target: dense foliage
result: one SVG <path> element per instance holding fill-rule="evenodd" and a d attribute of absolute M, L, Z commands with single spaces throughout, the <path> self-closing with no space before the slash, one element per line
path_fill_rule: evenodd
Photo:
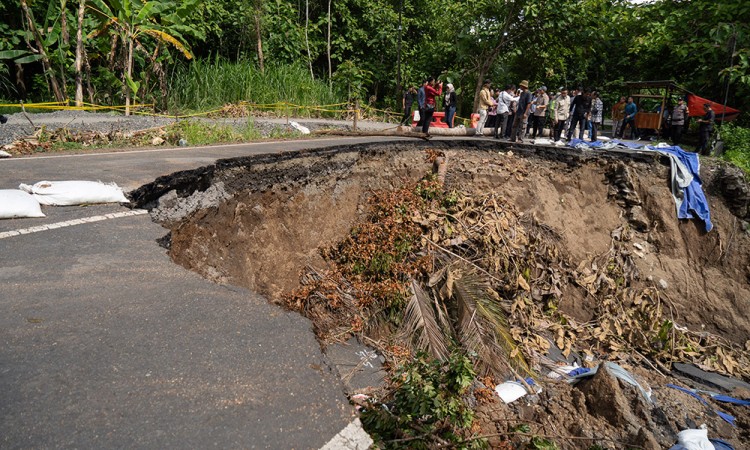
<path fill-rule="evenodd" d="M 724 157 L 735 165 L 743 169 L 750 176 L 750 128 L 741 127 L 731 123 L 722 127 L 721 136 L 724 143 L 725 149 Z"/>
<path fill-rule="evenodd" d="M 534 85 L 588 85 L 617 96 L 622 80 L 673 79 L 685 87 L 720 102 L 728 91 L 730 104 L 744 110 L 750 106 L 750 3 L 743 0 L 658 0 L 646 3 L 616 0 L 460 0 L 429 2 L 422 0 L 254 0 L 250 2 L 235 0 L 13 0 L 0 3 L 0 97 L 35 100 L 76 97 L 76 76 L 81 78 L 83 99 L 98 103 L 123 103 L 132 95 L 135 101 L 155 102 L 159 108 L 207 106 L 182 103 L 199 93 L 181 90 L 172 98 L 173 81 L 189 78 L 192 64 L 215 69 L 209 80 L 229 69 L 230 65 L 251 66 L 261 72 L 273 67 L 300 66 L 319 87 L 327 87 L 337 99 L 375 97 L 380 104 L 396 105 L 402 87 L 436 74 L 456 84 L 464 114 L 471 108 L 480 82 L 487 76 L 498 85 L 528 79 Z M 241 93 L 252 97 L 253 91 L 232 89 L 226 99 L 219 97 L 213 103 L 230 100 Z M 82 33 L 80 58 L 75 34 L 80 26 Z M 310 87 L 286 85 L 279 88 L 303 90 Z M 277 101 L 290 95 L 280 90 Z"/>

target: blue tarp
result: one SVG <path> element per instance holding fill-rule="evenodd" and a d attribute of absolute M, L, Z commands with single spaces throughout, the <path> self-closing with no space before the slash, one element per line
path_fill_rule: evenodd
<path fill-rule="evenodd" d="M 685 151 L 678 146 L 647 146 L 640 143 L 615 140 L 604 142 L 600 141 L 588 142 L 578 139 L 572 139 L 567 146 L 576 147 L 583 145 L 592 148 L 603 148 L 622 147 L 640 150 L 655 151 L 670 157 L 672 161 L 672 182 L 677 211 L 678 219 L 700 219 L 704 222 L 706 232 L 710 231 L 713 227 L 710 217 L 709 205 L 702 188 L 702 183 L 700 177 L 700 163 L 698 154 Z M 688 172 L 682 174 L 674 173 L 679 170 Z M 686 185 L 681 185 L 680 180 L 687 181 Z"/>
<path fill-rule="evenodd" d="M 647 149 L 659 152 L 665 154 L 672 155 L 685 165 L 693 176 L 692 182 L 682 190 L 682 202 L 678 206 L 678 218 L 683 219 L 690 219 L 699 218 L 704 221 L 706 232 L 710 231 L 713 227 L 710 217 L 709 205 L 702 188 L 702 183 L 700 177 L 700 163 L 698 154 L 682 150 L 679 146 L 665 147 L 656 147 L 648 146 Z"/>

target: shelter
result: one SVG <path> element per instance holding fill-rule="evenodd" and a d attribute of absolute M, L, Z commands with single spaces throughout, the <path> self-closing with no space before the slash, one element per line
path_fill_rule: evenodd
<path fill-rule="evenodd" d="M 671 99 L 675 96 L 682 96 L 686 101 L 690 112 L 689 117 L 700 117 L 704 115 L 703 104 L 710 103 L 715 113 L 717 121 L 731 121 L 737 117 L 740 111 L 703 98 L 679 86 L 672 80 L 661 80 L 657 81 L 644 81 L 626 82 L 625 86 L 638 107 L 638 113 L 636 117 L 636 126 L 640 129 L 653 129 L 658 133 L 666 123 L 663 112 L 670 106 Z M 658 105 L 655 111 L 644 108 L 642 104 L 644 99 L 651 99 L 656 101 Z"/>

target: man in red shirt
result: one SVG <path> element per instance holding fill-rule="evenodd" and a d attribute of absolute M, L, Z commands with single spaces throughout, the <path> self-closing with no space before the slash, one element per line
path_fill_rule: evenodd
<path fill-rule="evenodd" d="M 442 95 L 443 82 L 436 83 L 434 77 L 430 77 L 426 86 L 425 87 L 425 108 L 424 121 L 422 127 L 422 132 L 429 135 L 429 129 L 436 106 L 436 97 Z"/>

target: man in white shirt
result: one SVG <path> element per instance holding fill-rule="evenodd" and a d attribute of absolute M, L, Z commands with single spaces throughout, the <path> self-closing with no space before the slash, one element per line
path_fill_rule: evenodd
<path fill-rule="evenodd" d="M 517 102 L 519 97 L 513 96 L 513 92 L 515 92 L 516 87 L 512 84 L 509 85 L 506 85 L 505 90 L 501 91 L 497 107 L 497 117 L 494 129 L 494 138 L 498 139 L 506 134 L 508 124 L 507 123 L 510 110 L 510 106 L 512 102 Z"/>

